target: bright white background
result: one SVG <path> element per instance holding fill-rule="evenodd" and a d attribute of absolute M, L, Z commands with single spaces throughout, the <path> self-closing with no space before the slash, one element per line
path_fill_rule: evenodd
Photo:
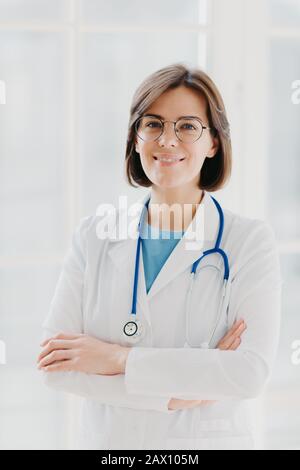
<path fill-rule="evenodd" d="M 0 449 L 52 449 L 72 446 L 77 400 L 45 388 L 35 365 L 41 334 L 41 324 L 48 310 L 63 259 L 75 227 L 81 217 L 94 213 L 99 202 L 117 203 L 119 194 L 127 194 L 133 202 L 143 190 L 132 189 L 125 182 L 123 167 L 130 102 L 135 89 L 149 73 L 174 62 L 203 67 L 215 80 L 223 95 L 231 124 L 234 153 L 234 169 L 230 185 L 216 195 L 224 206 L 244 215 L 267 219 L 274 227 L 280 251 L 284 283 L 281 338 L 277 361 L 272 379 L 263 397 L 257 401 L 257 416 L 260 428 L 262 446 L 269 449 L 300 448 L 300 367 L 291 365 L 292 342 L 300 337 L 299 299 L 300 259 L 300 106 L 292 102 L 292 83 L 300 78 L 300 0 L 120 0 L 0 0 L 0 80 L 6 81 L 6 105 L 0 105 L 0 339 L 6 342 L 7 365 L 0 365 Z"/>

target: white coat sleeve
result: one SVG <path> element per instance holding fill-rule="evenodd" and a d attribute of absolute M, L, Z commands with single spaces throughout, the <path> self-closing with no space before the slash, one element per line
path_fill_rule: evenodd
<path fill-rule="evenodd" d="M 60 332 L 74 334 L 83 333 L 83 318 L 82 311 L 87 249 L 87 232 L 93 215 L 82 219 L 74 232 L 70 248 L 64 260 L 61 272 L 55 290 L 48 314 L 43 324 L 43 340 L 51 337 Z M 168 403 L 171 397 L 163 396 L 148 397 L 142 394 L 133 396 L 127 392 L 124 381 L 126 377 L 122 374 L 111 376 L 87 374 L 75 371 L 65 372 L 47 372 L 41 371 L 46 385 L 58 390 L 93 399 L 106 404 L 122 407 L 146 410 L 155 410 L 173 414 L 177 410 L 168 410 Z"/>
<path fill-rule="evenodd" d="M 236 351 L 224 351 L 216 349 L 180 348 L 150 348 L 134 347 L 129 353 L 125 371 L 125 382 L 128 393 L 155 396 L 168 395 L 176 398 L 212 400 L 235 399 L 249 399 L 257 397 L 262 391 L 270 376 L 277 350 L 279 338 L 282 282 L 277 247 L 273 230 L 268 223 L 256 220 L 245 239 L 236 241 L 242 246 L 243 260 L 237 269 L 231 285 L 230 307 L 232 318 L 237 319 L 244 318 L 247 328 L 242 337 L 242 343 Z"/>

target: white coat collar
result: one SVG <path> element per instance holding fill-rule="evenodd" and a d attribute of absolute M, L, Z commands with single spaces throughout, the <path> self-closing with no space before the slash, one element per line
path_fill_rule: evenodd
<path fill-rule="evenodd" d="M 204 190 L 204 195 L 193 219 L 186 231 L 183 237 L 178 243 L 172 252 L 153 283 L 147 295 L 145 289 L 145 283 L 142 250 L 140 256 L 139 282 L 138 295 L 149 300 L 154 296 L 180 273 L 191 267 L 194 262 L 199 258 L 204 251 L 214 247 L 219 229 L 219 215 L 216 207 L 209 193 Z M 129 238 L 121 239 L 109 240 L 109 255 L 116 266 L 123 273 L 122 280 L 128 285 L 132 292 L 133 286 L 134 266 L 136 254 L 137 243 L 137 239 Z M 142 210 L 144 205 L 151 195 L 151 191 L 147 195 L 140 198 L 137 202 L 141 204 L 141 210 L 135 213 L 134 221 L 127 215 L 129 223 L 137 235 L 138 225 Z M 196 238 L 192 236 L 194 227 L 197 227 L 197 233 Z"/>

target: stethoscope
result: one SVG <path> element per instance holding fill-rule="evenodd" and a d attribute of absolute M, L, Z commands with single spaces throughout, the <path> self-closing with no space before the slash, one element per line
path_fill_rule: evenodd
<path fill-rule="evenodd" d="M 220 247 L 222 239 L 224 227 L 224 216 L 222 208 L 216 199 L 210 195 L 218 211 L 219 217 L 219 230 L 214 248 L 203 252 L 201 257 L 193 263 L 190 275 L 190 280 L 187 297 L 186 312 L 186 341 L 183 347 L 199 347 L 199 345 L 193 346 L 189 341 L 189 336 L 188 327 L 190 315 L 190 306 L 197 268 L 200 262 L 206 257 L 213 254 L 218 254 L 222 257 L 224 268 L 224 272 L 221 299 L 219 304 L 216 322 L 212 329 L 209 339 L 200 345 L 201 348 L 208 349 L 214 336 L 225 306 L 228 304 L 230 289 L 227 287 L 231 285 L 228 281 L 230 273 L 228 258 L 226 254 Z M 125 324 L 123 328 L 123 333 L 127 342 L 134 344 L 141 340 L 145 333 L 145 330 L 140 320 L 136 319 L 136 309 L 140 255 L 141 235 L 141 224 L 144 215 L 144 211 L 147 210 L 150 201 L 150 197 L 145 204 L 143 210 L 138 226 L 138 237 L 135 262 L 134 282 L 133 286 L 132 307 L 129 319 Z"/>

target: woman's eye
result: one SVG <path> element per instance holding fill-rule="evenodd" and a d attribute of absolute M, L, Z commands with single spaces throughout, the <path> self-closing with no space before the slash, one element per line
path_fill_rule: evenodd
<path fill-rule="evenodd" d="M 156 126 L 160 127 L 161 126 L 160 123 L 156 122 L 152 122 L 154 121 L 150 122 L 147 124 L 147 127 L 158 127 Z"/>
<path fill-rule="evenodd" d="M 191 124 L 185 124 L 181 127 L 186 128 L 188 128 L 184 126 L 191 126 L 187 129 L 190 129 L 195 130 L 195 127 Z"/>

